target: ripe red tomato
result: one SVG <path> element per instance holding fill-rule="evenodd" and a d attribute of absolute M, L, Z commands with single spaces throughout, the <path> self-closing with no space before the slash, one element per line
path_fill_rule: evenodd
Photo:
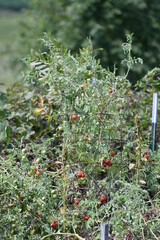
<path fill-rule="evenodd" d="M 88 221 L 89 217 L 90 216 L 84 215 L 84 220 L 87 221 Z"/>
<path fill-rule="evenodd" d="M 149 153 L 146 151 L 145 150 L 144 155 L 147 155 Z"/>
<path fill-rule="evenodd" d="M 40 172 L 37 172 L 37 176 L 39 177 L 40 176 Z"/>
<path fill-rule="evenodd" d="M 37 214 L 39 215 L 37 216 L 42 217 L 42 214 L 40 213 Z"/>
<path fill-rule="evenodd" d="M 77 205 L 79 205 L 79 200 L 76 200 L 75 203 Z"/>
<path fill-rule="evenodd" d="M 56 168 L 57 165 L 55 161 L 53 164 L 53 166 Z"/>
<path fill-rule="evenodd" d="M 87 132 L 86 134 L 86 138 L 90 137 L 89 136 Z"/>
<path fill-rule="evenodd" d="M 110 160 L 108 158 L 106 161 L 106 165 L 109 166 L 110 162 Z"/>
<path fill-rule="evenodd" d="M 107 165 L 105 160 L 103 160 L 102 163 L 102 164 L 105 168 Z"/>
<path fill-rule="evenodd" d="M 105 203 L 106 199 L 103 195 L 100 199 L 101 203 Z"/>
<path fill-rule="evenodd" d="M 83 172 L 81 177 L 84 178 L 85 176 L 85 174 Z"/>
<path fill-rule="evenodd" d="M 114 156 L 114 152 L 112 150 L 110 154 L 113 158 Z"/>
<path fill-rule="evenodd" d="M 111 161 L 108 165 L 110 168 L 112 166 L 112 162 Z"/>
<path fill-rule="evenodd" d="M 112 93 L 112 89 L 109 89 L 109 93 Z"/>
<path fill-rule="evenodd" d="M 80 178 L 82 177 L 82 172 L 81 171 L 77 173 L 77 177 Z"/>
<path fill-rule="evenodd" d="M 52 228 L 56 228 L 57 223 L 57 219 L 56 221 L 55 219 L 51 225 Z"/>
<path fill-rule="evenodd" d="M 75 114 L 72 115 L 72 120 L 75 120 L 73 121 L 77 120 L 77 115 Z"/>
<path fill-rule="evenodd" d="M 41 169 L 40 168 L 40 172 L 43 172 L 45 170 Z"/>
<path fill-rule="evenodd" d="M 19 199 L 21 201 L 25 200 L 24 199 L 20 194 Z"/>
<path fill-rule="evenodd" d="M 144 157 L 147 161 L 149 158 L 146 154 Z"/>

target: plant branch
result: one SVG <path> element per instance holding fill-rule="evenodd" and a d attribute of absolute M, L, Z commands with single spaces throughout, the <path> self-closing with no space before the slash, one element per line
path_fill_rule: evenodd
<path fill-rule="evenodd" d="M 79 240 L 86 240 L 77 234 L 75 233 L 71 234 L 73 233 L 64 233 L 58 232 L 56 233 L 49 234 L 41 238 L 40 240 L 43 240 L 56 235 L 65 236 L 70 236 L 75 237 Z"/>

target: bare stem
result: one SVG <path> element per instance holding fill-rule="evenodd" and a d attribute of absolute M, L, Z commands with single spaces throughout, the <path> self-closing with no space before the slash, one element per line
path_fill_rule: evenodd
<path fill-rule="evenodd" d="M 56 235 L 63 236 L 68 236 L 75 237 L 79 240 L 86 240 L 77 234 L 75 233 L 66 233 L 56 232 L 58 233 L 53 233 L 45 236 L 40 239 L 43 240 Z"/>

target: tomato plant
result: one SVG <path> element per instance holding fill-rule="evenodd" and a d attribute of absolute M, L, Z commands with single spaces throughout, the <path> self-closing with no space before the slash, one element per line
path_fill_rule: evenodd
<path fill-rule="evenodd" d="M 114 239 L 125 239 L 127 235 L 135 239 L 142 239 L 143 235 L 149 240 L 154 236 L 159 236 L 159 211 L 158 207 L 159 195 L 159 177 L 160 166 L 158 160 L 160 152 L 154 153 L 146 152 L 150 129 L 148 129 L 149 115 L 138 103 L 140 99 L 139 94 L 132 90 L 130 82 L 126 79 L 126 75 L 117 77 L 116 73 L 103 68 L 93 56 L 91 43 L 87 48 L 82 48 L 79 55 L 74 56 L 65 49 L 61 49 L 55 41 L 47 38 L 43 39 L 47 53 L 32 53 L 31 57 L 25 60 L 28 66 L 28 70 L 25 76 L 25 91 L 19 90 L 19 98 L 11 95 L 10 89 L 8 93 L 7 107 L 5 119 L 6 123 L 3 133 L 7 130 L 7 143 L 2 139 L 1 170 L 0 187 L 2 212 L 0 228 L 0 234 L 5 239 L 13 239 L 13 235 L 17 239 L 56 239 L 100 239 L 100 225 L 102 221 L 110 223 L 110 236 Z M 16 91 L 16 87 L 12 91 Z"/>

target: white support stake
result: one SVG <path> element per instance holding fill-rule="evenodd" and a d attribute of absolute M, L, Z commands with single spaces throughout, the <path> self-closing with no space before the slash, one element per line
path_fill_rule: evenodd
<path fill-rule="evenodd" d="M 101 223 L 101 240 L 109 240 L 109 228 L 108 224 Z"/>
<path fill-rule="evenodd" d="M 152 151 L 155 151 L 156 145 L 156 132 L 157 120 L 158 104 L 158 93 L 153 93 L 153 100 L 152 115 L 152 137 L 151 141 L 152 139 L 151 147 Z"/>

